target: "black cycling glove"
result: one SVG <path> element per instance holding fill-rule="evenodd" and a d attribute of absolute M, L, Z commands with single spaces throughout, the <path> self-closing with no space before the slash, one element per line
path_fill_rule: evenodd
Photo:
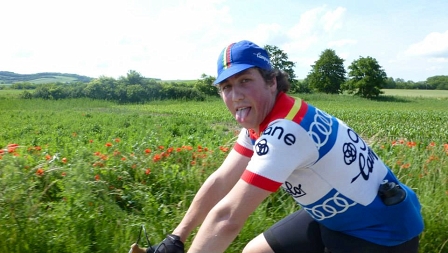
<path fill-rule="evenodd" d="M 183 253 L 185 252 L 184 247 L 184 243 L 181 241 L 179 236 L 175 235 L 169 234 L 162 242 L 156 245 L 147 248 L 146 253 Z"/>

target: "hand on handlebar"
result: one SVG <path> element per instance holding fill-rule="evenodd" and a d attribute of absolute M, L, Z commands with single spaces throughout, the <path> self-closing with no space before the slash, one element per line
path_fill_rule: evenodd
<path fill-rule="evenodd" d="M 184 243 L 181 241 L 179 236 L 175 235 L 169 234 L 162 242 L 156 245 L 150 247 L 146 249 L 146 253 L 183 253 L 185 252 L 184 247 Z M 139 252 L 133 252 L 136 253 L 141 253 Z"/>

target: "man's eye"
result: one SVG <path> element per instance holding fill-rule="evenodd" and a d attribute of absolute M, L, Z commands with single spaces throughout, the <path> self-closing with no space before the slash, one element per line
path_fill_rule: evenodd
<path fill-rule="evenodd" d="M 223 85 L 221 88 L 221 90 L 225 90 L 230 88 L 230 85 Z"/>

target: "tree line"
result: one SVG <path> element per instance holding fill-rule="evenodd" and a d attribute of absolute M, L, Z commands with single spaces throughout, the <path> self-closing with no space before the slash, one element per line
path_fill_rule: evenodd
<path fill-rule="evenodd" d="M 317 61 L 311 66 L 311 70 L 306 77 L 306 78 L 300 81 L 296 79 L 296 76 L 293 70 L 295 63 L 288 60 L 287 54 L 277 47 L 268 45 L 264 47 L 269 53 L 274 66 L 287 72 L 290 76 L 290 80 L 293 85 L 293 92 L 319 92 L 337 94 L 344 93 L 357 95 L 362 97 L 371 98 L 377 97 L 383 93 L 381 89 L 417 89 L 448 90 L 448 76 L 443 75 L 430 77 L 425 81 L 418 82 L 406 81 L 404 79 L 388 77 L 384 70 L 375 58 L 369 56 L 365 57 L 360 57 L 352 62 L 348 67 L 348 73 L 345 68 L 343 59 L 338 56 L 335 51 L 331 49 L 327 49 L 322 52 Z"/>
<path fill-rule="evenodd" d="M 263 47 L 268 51 L 273 67 L 283 71 L 288 74 L 291 85 L 290 93 L 307 93 L 320 92 L 332 94 L 351 94 L 367 98 L 375 98 L 383 93 L 382 89 L 428 89 L 448 90 L 448 76 L 443 75 L 430 77 L 425 81 L 420 82 L 406 81 L 400 78 L 394 79 L 388 76 L 376 59 L 369 56 L 354 60 L 348 67 L 348 73 L 345 68 L 343 59 L 338 56 L 334 50 L 328 48 L 322 52 L 317 61 L 311 66 L 311 70 L 304 80 L 298 80 L 294 71 L 295 63 L 289 60 L 288 55 L 277 46 L 267 45 Z M 104 76 L 84 82 L 64 83 L 35 84 L 27 82 L 20 82 L 12 84 L 9 88 L 26 90 L 21 94 L 21 98 L 34 98 L 53 99 L 76 98 L 86 97 L 88 98 L 115 101 L 122 103 L 141 103 L 156 100 L 175 99 L 198 100 L 205 100 L 207 96 L 219 96 L 216 88 L 212 84 L 216 78 L 203 74 L 200 79 L 190 82 L 164 82 L 158 79 L 146 78 L 134 70 L 130 70 L 127 74 L 116 79 Z"/>
<path fill-rule="evenodd" d="M 55 83 L 41 84 L 19 83 L 12 84 L 10 88 L 17 89 L 26 89 L 20 94 L 21 98 L 30 99 L 34 98 L 51 99 L 55 100 L 69 98 L 87 98 L 114 101 L 121 103 L 142 103 L 157 100 L 176 99 L 195 100 L 200 101 L 205 100 L 207 96 L 218 96 L 217 88 L 211 85 L 214 79 L 205 75 L 200 79 L 193 82 L 163 82 L 156 79 L 146 78 L 136 71 L 130 70 L 127 74 L 116 79 L 111 77 L 102 76 L 87 83 L 80 82 L 70 83 Z"/>

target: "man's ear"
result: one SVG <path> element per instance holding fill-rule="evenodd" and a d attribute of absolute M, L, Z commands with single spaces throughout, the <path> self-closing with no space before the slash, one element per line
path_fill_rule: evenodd
<path fill-rule="evenodd" d="M 275 89 L 276 92 L 277 88 L 277 78 L 273 77 L 275 78 L 272 78 L 269 82 L 269 86 L 274 89 Z"/>

